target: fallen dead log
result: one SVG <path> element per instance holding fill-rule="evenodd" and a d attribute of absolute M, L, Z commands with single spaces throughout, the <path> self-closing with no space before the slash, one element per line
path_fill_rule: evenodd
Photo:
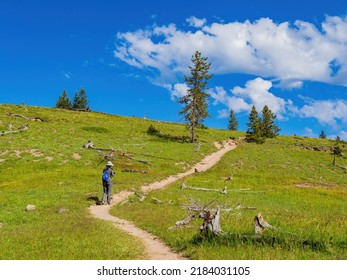
<path fill-rule="evenodd" d="M 223 194 L 227 194 L 227 187 L 225 186 L 222 190 L 214 189 L 200 188 L 196 187 L 188 186 L 185 185 L 185 182 L 183 182 L 181 186 L 181 189 L 188 189 L 201 191 L 218 192 Z"/>
<path fill-rule="evenodd" d="M 242 210 L 240 209 L 249 210 L 255 210 L 258 208 L 254 207 L 246 207 L 240 204 L 239 204 L 233 209 L 238 210 Z"/>
<path fill-rule="evenodd" d="M 131 190 L 133 191 L 135 196 L 137 197 L 140 202 L 143 202 L 146 198 L 147 197 L 146 194 L 140 193 L 133 189 Z"/>
<path fill-rule="evenodd" d="M 24 131 L 28 130 L 28 123 L 27 125 L 23 125 L 16 130 L 3 131 L 1 132 L 0 133 L 1 136 L 8 134 L 18 133 Z"/>
<path fill-rule="evenodd" d="M 153 197 L 152 199 L 153 203 L 158 204 L 163 204 L 163 201 L 162 201 L 158 199 Z"/>
<path fill-rule="evenodd" d="M 195 216 L 197 215 L 193 214 L 180 221 L 176 222 L 174 226 L 170 227 L 169 230 L 172 230 L 177 228 L 186 226 L 187 225 L 197 217 Z"/>
<path fill-rule="evenodd" d="M 90 107 L 88 107 L 86 108 L 81 109 L 75 108 L 70 108 L 70 110 L 84 112 L 91 112 L 91 111 Z"/>
<path fill-rule="evenodd" d="M 40 117 L 29 117 L 18 114 L 13 113 L 9 112 L 8 111 L 7 115 L 10 116 L 20 117 L 21 118 L 32 121 L 35 121 L 48 122 Z"/>
<path fill-rule="evenodd" d="M 347 171 L 347 167 L 342 166 L 336 163 L 336 157 L 334 156 L 333 162 L 333 166 L 336 166 L 346 171 Z"/>
<path fill-rule="evenodd" d="M 116 150 L 112 148 L 104 148 L 96 147 L 91 140 L 87 140 L 89 141 L 81 147 L 88 149 L 93 149 L 99 151 L 110 151 L 110 152 L 114 158 L 115 155 L 114 154 L 115 152 L 117 156 L 127 157 L 126 158 L 137 161 L 142 163 L 149 164 L 149 162 L 144 160 L 135 158 L 132 156 L 128 154 L 127 154 L 120 150 Z M 111 156 L 109 155 L 105 155 L 104 158 L 105 160 L 109 160 Z"/>
<path fill-rule="evenodd" d="M 122 170 L 122 172 L 137 173 L 142 173 L 143 174 L 148 173 L 148 170 L 137 170 L 129 169 L 126 169 Z"/>

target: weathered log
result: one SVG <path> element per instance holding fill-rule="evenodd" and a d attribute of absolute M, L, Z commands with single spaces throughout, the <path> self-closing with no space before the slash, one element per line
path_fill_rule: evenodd
<path fill-rule="evenodd" d="M 243 205 L 239 204 L 233 209 L 240 210 L 240 209 L 251 210 L 255 210 L 258 208 L 254 207 L 244 207 Z"/>
<path fill-rule="evenodd" d="M 347 167 L 342 166 L 336 163 L 336 157 L 334 156 L 333 162 L 333 166 L 336 166 L 346 171 L 347 171 Z"/>
<path fill-rule="evenodd" d="M 206 211 L 205 211 L 198 216 L 204 219 L 202 226 L 200 228 L 200 233 L 206 236 L 210 233 L 214 234 L 215 235 L 219 235 L 223 233 L 223 232 L 220 225 L 220 210 L 218 207 L 216 214 L 214 215 L 212 215 L 210 210 Z"/>
<path fill-rule="evenodd" d="M 10 116 L 20 117 L 21 118 L 32 121 L 37 121 L 46 122 L 46 120 L 45 120 L 40 117 L 29 117 L 18 114 L 13 113 L 9 112 L 8 111 L 7 115 Z"/>
<path fill-rule="evenodd" d="M 88 143 L 87 143 L 82 146 L 83 148 L 92 149 L 99 151 L 109 151 L 112 153 L 118 153 L 118 156 L 122 156 L 132 160 L 134 160 L 142 163 L 149 164 L 149 162 L 144 160 L 135 158 L 132 156 L 123 152 L 120 150 L 116 150 L 112 148 L 100 148 L 95 146 L 91 140 L 89 140 Z M 108 159 L 107 159 L 105 160 L 110 160 Z"/>
<path fill-rule="evenodd" d="M 75 108 L 70 108 L 70 110 L 76 111 L 87 112 L 91 112 L 91 111 L 90 107 L 85 108 L 81 109 Z"/>
<path fill-rule="evenodd" d="M 125 169 L 121 171 L 123 172 L 138 173 L 142 173 L 145 174 L 143 173 L 148 173 L 148 170 L 137 170 L 129 169 Z"/>
<path fill-rule="evenodd" d="M 158 199 L 153 197 L 152 200 L 155 204 L 163 204 L 163 201 L 162 201 Z"/>
<path fill-rule="evenodd" d="M 131 190 L 133 191 L 135 196 L 137 197 L 140 202 L 143 202 L 145 200 L 146 196 L 146 194 L 144 194 L 140 193 L 133 189 Z"/>
<path fill-rule="evenodd" d="M 186 226 L 187 225 L 196 218 L 196 215 L 194 214 L 192 215 L 191 215 L 184 219 L 175 223 L 175 225 L 169 228 L 169 230 L 173 230 L 177 228 Z"/>
<path fill-rule="evenodd" d="M 256 234 L 262 234 L 263 231 L 269 229 L 277 229 L 265 221 L 261 213 L 258 213 L 258 215 L 254 217 L 254 221 L 255 231 Z"/>
<path fill-rule="evenodd" d="M 190 186 L 186 186 L 184 181 L 181 186 L 181 189 L 189 189 L 194 190 L 203 191 L 218 192 L 223 194 L 227 194 L 227 189 L 226 185 L 222 190 L 215 189 L 199 188 Z"/>
<path fill-rule="evenodd" d="M 0 132 L 1 137 L 2 136 L 8 134 L 18 133 L 24 131 L 26 131 L 28 128 L 28 123 L 27 125 L 23 125 L 16 130 L 4 131 Z"/>

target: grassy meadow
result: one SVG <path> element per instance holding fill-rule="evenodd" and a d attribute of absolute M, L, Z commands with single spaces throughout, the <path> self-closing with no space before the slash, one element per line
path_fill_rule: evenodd
<path fill-rule="evenodd" d="M 334 145 L 334 141 L 293 137 L 277 137 L 262 145 L 242 143 L 234 150 L 226 155 L 216 166 L 205 173 L 197 173 L 186 179 L 185 185 L 201 188 L 222 189 L 226 186 L 228 191 L 227 195 L 216 192 L 208 192 L 180 188 L 182 182 L 175 183 L 165 189 L 150 193 L 145 201 L 141 202 L 134 197 L 127 203 L 113 208 L 112 214 L 134 221 L 140 227 L 158 236 L 174 249 L 182 252 L 190 259 L 312 259 L 347 259 L 347 172 L 332 165 L 333 157 L 330 152 L 312 150 L 307 147 L 329 148 Z M 191 204 L 192 199 L 202 205 L 211 203 L 210 208 L 222 207 L 233 211 L 222 212 L 221 225 L 225 233 L 222 237 L 201 238 L 198 227 L 203 223 L 201 219 L 193 221 L 189 227 L 167 230 L 177 222 L 192 214 L 182 205 Z M 263 215 L 266 221 L 277 229 L 265 231 L 261 238 L 255 238 L 253 219 L 260 211 Z M 347 157 L 336 159 L 340 165 L 347 166 Z M 153 204 L 153 198 L 161 200 L 162 204 Z M 224 181 L 230 174 L 234 179 L 230 181 Z M 245 208 L 235 209 L 240 204 Z M 343 149 L 346 155 L 346 144 Z M 154 218 L 160 212 L 161 216 Z"/>
<path fill-rule="evenodd" d="M 140 190 L 141 186 L 184 171 L 216 149 L 212 142 L 234 137 L 239 138 L 243 133 L 211 129 L 198 130 L 200 149 L 194 144 L 179 140 L 188 133 L 183 125 L 110 115 L 92 112 L 88 113 L 26 106 L 0 105 L 0 132 L 9 130 L 9 123 L 16 129 L 24 124 L 29 124 L 29 129 L 24 132 L 2 135 L 0 141 L 0 259 L 137 259 L 142 257 L 143 247 L 141 241 L 114 228 L 110 223 L 92 218 L 87 208 L 99 202 L 102 193 L 101 178 L 105 152 L 82 148 L 90 139 L 96 147 L 114 149 L 132 155 L 134 160 L 119 155 L 114 160 L 116 175 L 114 182 L 114 191 L 125 190 Z M 228 193 L 207 192 L 180 188 L 182 181 L 177 182 L 164 189 L 147 194 L 146 199 L 141 202 L 134 195 L 125 203 L 114 207 L 111 211 L 114 215 L 131 220 L 138 226 L 154 234 L 175 250 L 192 259 L 347 259 L 347 173 L 342 169 L 332 165 L 333 157 L 329 151 L 314 151 L 311 147 L 329 149 L 336 141 L 295 137 L 278 137 L 260 145 L 240 142 L 237 148 L 226 155 L 215 167 L 204 173 L 198 173 L 186 178 L 186 185 L 200 188 L 223 189 L 226 185 Z M 202 221 L 197 219 L 189 227 L 173 230 L 167 229 L 190 214 L 182 205 L 189 204 L 193 200 L 201 204 L 210 203 L 209 207 L 229 208 L 233 211 L 222 211 L 221 225 L 225 235 L 218 237 L 201 238 L 198 229 Z M 265 220 L 278 229 L 266 231 L 260 238 L 255 238 L 253 219 L 261 211 Z M 340 143 L 345 157 L 336 158 L 340 166 L 347 166 L 347 145 Z M 46 122 L 34 122 L 13 115 L 9 117 L 8 112 L 29 117 L 41 117 Z M 164 136 L 147 134 L 147 129 L 152 124 Z M 24 211 L 27 204 L 35 204 L 38 210 L 31 212 Z M 126 169 L 147 170 L 145 174 L 134 172 L 121 172 Z M 162 200 L 162 204 L 153 204 L 153 197 Z M 243 209 L 233 209 L 239 204 L 243 205 Z M 232 180 L 224 181 L 227 176 L 232 176 Z M 58 209 L 68 209 L 62 213 L 58 213 Z"/>
<path fill-rule="evenodd" d="M 115 149 L 131 155 L 135 158 L 149 163 L 147 164 L 121 156 L 114 158 L 116 175 L 114 187 L 114 191 L 126 189 L 139 189 L 141 186 L 185 170 L 208 154 L 216 150 L 212 142 L 239 135 L 220 130 L 199 130 L 200 148 L 198 152 L 195 145 L 175 139 L 188 134 L 183 125 L 169 124 L 135 118 L 123 117 L 93 112 L 89 113 L 27 106 L 0 105 L 0 132 L 9 130 L 10 123 L 13 131 L 25 124 L 29 124 L 29 129 L 19 133 L 0 135 L 0 259 L 133 259 L 142 257 L 143 246 L 140 241 L 114 228 L 110 223 L 92 218 L 89 213 L 88 206 L 98 203 L 102 195 L 101 176 L 105 163 L 104 152 L 81 148 L 90 139 L 96 147 Z M 147 134 L 147 129 L 152 124 L 167 137 L 152 136 Z M 121 172 L 125 169 L 146 170 L 146 174 Z M 31 212 L 24 211 L 28 204 L 35 204 L 38 210 Z M 33 118 L 38 117 L 46 122 L 31 121 L 12 114 Z M 59 209 L 66 209 L 62 213 L 58 213 Z"/>

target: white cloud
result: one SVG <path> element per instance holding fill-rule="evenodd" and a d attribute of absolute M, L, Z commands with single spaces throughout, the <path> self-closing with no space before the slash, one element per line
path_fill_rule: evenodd
<path fill-rule="evenodd" d="M 327 125 L 331 126 L 335 129 L 339 128 L 338 127 L 338 122 L 342 123 L 347 124 L 347 101 L 343 100 L 318 100 L 306 99 L 307 104 L 302 107 L 299 111 L 300 117 L 309 118 L 315 118 L 323 125 Z"/>
<path fill-rule="evenodd" d="M 228 118 L 230 115 L 230 111 L 229 111 L 225 109 L 221 109 L 223 110 L 218 110 L 218 114 L 217 118 L 223 119 L 224 118 Z"/>
<path fill-rule="evenodd" d="M 203 19 L 196 18 L 195 16 L 191 16 L 190 18 L 186 19 L 186 22 L 188 22 L 190 26 L 197 27 L 195 28 L 200 28 L 204 26 L 206 24 L 206 20 L 205 18 Z"/>
<path fill-rule="evenodd" d="M 332 134 L 330 134 L 326 137 L 330 139 L 336 140 L 337 136 L 339 136 L 341 140 L 346 141 L 347 141 L 347 131 L 341 130 L 343 131 L 339 131 L 338 133 Z"/>
<path fill-rule="evenodd" d="M 314 133 L 312 129 L 307 127 L 305 127 L 304 132 L 305 130 L 304 135 L 304 136 L 312 138 L 318 138 L 318 134 Z"/>
<path fill-rule="evenodd" d="M 158 78 L 173 82 L 177 74 L 181 76 L 187 72 L 187 67 L 190 63 L 191 56 L 195 50 L 201 51 L 203 55 L 209 57 L 213 69 L 211 69 L 214 74 L 245 73 L 265 78 L 271 77 L 280 82 L 278 86 L 291 87 L 300 87 L 305 80 L 322 82 L 347 86 L 347 17 L 327 17 L 320 30 L 311 22 L 297 21 L 292 25 L 286 22 L 276 23 L 268 18 L 262 18 L 253 22 L 248 21 L 242 22 L 218 23 L 206 24 L 206 20 L 190 17 L 187 22 L 198 29 L 194 31 L 179 30 L 173 23 L 167 26 L 157 26 L 133 32 L 118 33 L 116 43 L 115 56 L 131 65 L 142 69 L 151 68 L 155 69 L 159 74 Z"/>
<path fill-rule="evenodd" d="M 188 86 L 184 83 L 178 83 L 173 85 L 167 84 L 163 86 L 171 92 L 171 99 L 174 100 L 178 99 L 186 95 L 188 91 Z"/>
<path fill-rule="evenodd" d="M 343 131 L 345 130 L 341 131 L 340 131 L 338 135 L 342 140 L 347 141 L 347 131 Z"/>
<path fill-rule="evenodd" d="M 223 87 L 216 87 L 210 91 L 211 96 L 214 100 L 213 104 L 216 105 L 219 103 L 226 105 L 230 109 L 237 113 L 245 111 L 249 111 L 253 104 L 257 109 L 260 112 L 266 104 L 276 115 L 279 119 L 283 118 L 282 114 L 286 113 L 286 106 L 291 104 L 290 100 L 287 101 L 281 98 L 277 97 L 269 91 L 272 86 L 272 82 L 264 80 L 261 78 L 257 78 L 253 80 L 247 81 L 244 88 L 238 86 L 234 87 L 231 91 L 231 95 L 227 94 Z"/>

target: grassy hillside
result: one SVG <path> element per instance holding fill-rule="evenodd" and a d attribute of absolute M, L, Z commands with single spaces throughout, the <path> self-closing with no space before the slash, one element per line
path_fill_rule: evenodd
<path fill-rule="evenodd" d="M 25 124 L 29 124 L 29 129 L 19 133 L 0 135 L 0 259 L 132 259 L 141 257 L 143 247 L 139 241 L 119 231 L 107 222 L 99 221 L 90 216 L 87 207 L 98 202 L 102 194 L 101 175 L 105 162 L 103 158 L 105 152 L 99 152 L 81 147 L 91 139 L 96 147 L 111 148 L 130 154 L 135 158 L 149 162 L 147 164 L 121 156 L 114 158 L 116 175 L 114 191 L 126 189 L 138 189 L 144 184 L 164 178 L 169 175 L 181 172 L 216 149 L 212 142 L 241 134 L 209 129 L 198 131 L 200 150 L 195 145 L 177 140 L 188 133 L 183 125 L 161 123 L 153 121 L 95 113 L 90 113 L 24 106 L 0 105 L 0 131 L 8 131 L 11 123 L 14 130 Z M 152 124 L 166 136 L 162 137 L 147 134 L 147 129 Z M 135 173 L 122 173 L 123 169 L 148 170 L 147 174 Z M 13 115 L 15 114 L 31 118 L 38 117 L 46 122 L 35 122 Z M 27 204 L 35 204 L 38 210 L 31 212 L 24 211 Z M 68 209 L 59 215 L 58 209 Z"/>
<path fill-rule="evenodd" d="M 188 133 L 183 125 L 172 124 L 96 113 L 87 113 L 35 107 L 0 105 L 0 131 L 8 131 L 10 122 L 14 130 L 24 124 L 29 124 L 29 129 L 24 132 L 2 135 L 0 141 L 0 259 L 129 259 L 140 258 L 143 250 L 141 242 L 115 229 L 110 223 L 96 220 L 90 216 L 87 207 L 98 202 L 102 194 L 101 177 L 104 152 L 81 148 L 88 140 L 92 140 L 96 147 L 113 148 L 131 155 L 135 158 L 149 162 L 147 164 L 121 156 L 114 158 L 116 175 L 114 191 L 126 189 L 139 189 L 143 185 L 186 170 L 205 156 L 216 150 L 212 142 L 238 136 L 243 134 L 211 129 L 198 131 L 200 146 L 179 140 Z M 329 149 L 336 143 L 330 140 L 308 139 L 296 137 L 278 137 L 261 145 L 242 143 L 222 159 L 220 163 L 206 173 L 197 173 L 186 179 L 186 185 L 203 188 L 221 189 L 227 186 L 228 194 L 180 189 L 180 181 L 162 190 L 150 193 L 142 203 L 134 196 L 127 202 L 112 209 L 113 213 L 129 220 L 158 236 L 173 248 L 193 259 L 347 259 L 347 173 L 342 169 L 332 165 L 333 158 Z M 181 205 L 191 203 L 191 198 L 201 204 L 213 202 L 209 207 L 235 208 L 238 204 L 256 209 L 245 209 L 222 212 L 221 225 L 226 234 L 218 238 L 201 238 L 197 232 L 202 220 L 193 222 L 191 227 L 175 230 L 167 229 L 190 214 Z M 260 238 L 254 238 L 253 218 L 259 212 L 278 230 L 268 231 Z M 163 134 L 147 135 L 147 129 L 151 124 Z M 42 118 L 46 122 L 33 122 L 14 115 Z M 146 170 L 146 174 L 121 172 L 125 169 Z M 35 204 L 38 210 L 31 212 L 24 211 L 27 204 Z M 337 164 L 347 166 L 347 157 L 338 157 Z M 164 204 L 154 204 L 152 198 L 161 199 Z M 344 155 L 347 155 L 346 144 L 340 143 Z M 234 180 L 224 181 L 231 174 Z M 63 213 L 58 213 L 58 209 L 68 209 Z"/>
<path fill-rule="evenodd" d="M 166 189 L 150 193 L 145 201 L 140 202 L 134 197 L 126 204 L 113 208 L 113 214 L 132 220 L 139 226 L 157 235 L 172 247 L 183 252 L 191 259 L 347 259 L 347 173 L 342 169 L 332 165 L 333 157 L 329 150 L 336 143 L 330 140 L 310 139 L 295 137 L 278 137 L 261 145 L 240 143 L 237 149 L 227 154 L 218 165 L 205 173 L 197 173 L 187 179 L 185 185 L 201 188 L 222 189 L 226 186 L 228 191 L 226 195 L 214 192 L 207 192 L 180 188 L 181 182 L 177 182 Z M 192 199 L 202 205 L 213 202 L 209 207 L 232 208 L 230 212 L 222 212 L 221 225 L 226 235 L 214 238 L 201 238 L 198 228 L 202 223 L 201 219 L 193 222 L 190 227 L 173 230 L 167 230 L 177 222 L 184 219 L 190 214 L 182 205 L 191 203 Z M 260 211 L 264 215 L 265 220 L 278 229 L 266 231 L 261 238 L 255 238 L 253 219 Z M 347 157 L 338 157 L 337 163 L 347 167 Z M 163 200 L 164 204 L 153 204 L 153 198 Z M 346 144 L 341 143 L 340 146 L 347 156 Z M 224 178 L 233 175 L 233 180 L 225 182 Z M 238 210 L 234 208 L 239 204 L 246 208 Z M 158 213 L 166 213 L 157 218 L 152 218 Z"/>

